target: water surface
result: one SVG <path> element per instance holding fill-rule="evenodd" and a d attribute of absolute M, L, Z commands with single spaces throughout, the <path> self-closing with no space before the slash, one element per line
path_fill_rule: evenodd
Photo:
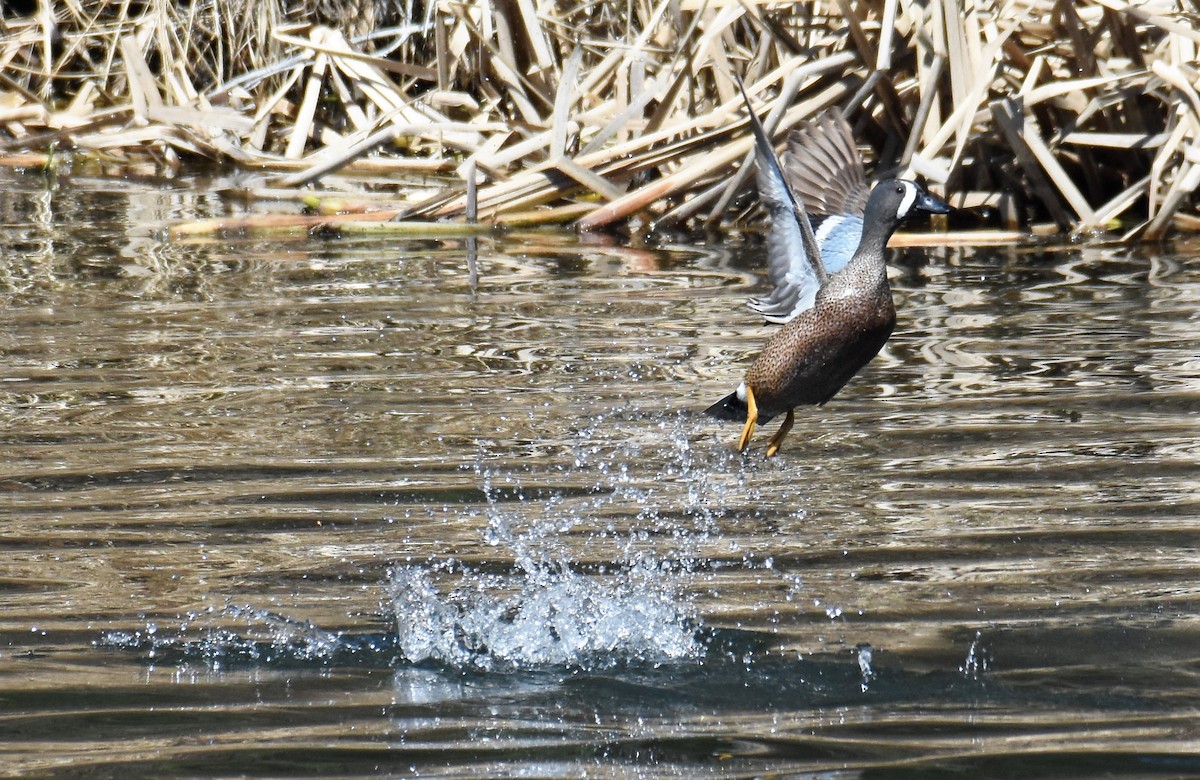
<path fill-rule="evenodd" d="M 606 776 L 1047 777 L 1200 775 L 1199 491 L 1200 271 L 1194 245 L 954 248 L 896 254 L 891 271 L 901 320 L 887 349 L 826 408 L 803 410 L 778 459 L 762 458 L 770 424 L 744 458 L 732 450 L 738 431 L 698 413 L 736 384 L 769 331 L 743 304 L 763 287 L 761 247 L 752 240 L 630 248 L 608 239 L 551 232 L 483 237 L 470 274 L 467 241 L 345 236 L 164 238 L 170 223 L 240 210 L 207 187 L 5 176 L 0 202 L 0 436 L 6 457 L 0 468 L 0 753 L 11 775 Z"/>

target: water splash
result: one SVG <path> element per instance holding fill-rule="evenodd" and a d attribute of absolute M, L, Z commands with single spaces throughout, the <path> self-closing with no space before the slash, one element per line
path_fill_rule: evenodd
<path fill-rule="evenodd" d="M 863 643 L 857 646 L 854 650 L 859 670 L 861 675 L 860 686 L 863 693 L 867 692 L 871 683 L 877 676 L 872 666 L 874 651 L 871 645 Z"/>
<path fill-rule="evenodd" d="M 487 468 L 481 455 L 475 467 L 487 501 L 482 539 L 497 552 L 485 567 L 434 558 L 419 565 L 411 563 L 392 569 L 389 589 L 402 656 L 412 662 L 431 661 L 459 668 L 509 670 L 561 665 L 595 670 L 625 663 L 658 663 L 700 658 L 706 649 L 698 637 L 701 626 L 685 590 L 699 563 L 698 546 L 715 528 L 719 502 L 712 501 L 711 469 L 694 467 L 689 440 L 678 430 L 672 431 L 669 463 L 653 475 L 637 474 L 635 445 L 627 443 L 616 452 L 603 452 L 595 434 L 607 421 L 600 416 L 578 438 L 566 479 L 591 485 L 588 497 L 572 503 L 560 496 L 531 500 L 521 488 L 519 474 Z M 579 526 L 605 515 L 629 517 L 629 526 L 606 525 L 568 539 Z M 593 563 L 580 566 L 582 550 Z M 508 567 L 504 573 L 491 573 L 499 563 Z M 516 503 L 498 499 L 518 495 Z"/>
<path fill-rule="evenodd" d="M 972 679 L 978 679 L 989 671 L 991 662 L 990 651 L 982 643 L 982 631 L 977 631 L 968 649 L 963 665 L 959 667 L 959 672 L 965 677 Z"/>
<path fill-rule="evenodd" d="M 317 663 L 434 663 L 458 669 L 510 671 L 552 667 L 598 670 L 620 666 L 694 661 L 705 655 L 712 633 L 703 626 L 691 599 L 698 579 L 712 576 L 702 549 L 719 533 L 731 482 L 744 493 L 743 460 L 727 453 L 697 458 L 685 419 L 666 417 L 644 443 L 626 438 L 609 413 L 601 413 L 573 436 L 571 457 L 556 467 L 487 466 L 488 453 L 480 452 L 474 467 L 486 501 L 481 514 L 475 506 L 464 510 L 479 523 L 479 541 L 492 551 L 462 562 L 451 555 L 436 555 L 423 560 L 406 559 L 389 571 L 383 610 L 395 620 L 394 633 L 350 636 L 269 611 L 228 604 L 189 614 L 175 627 L 162 630 L 152 622 L 139 631 L 106 633 L 100 645 L 140 651 L 152 662 L 199 662 L 213 672 L 238 664 Z M 642 446 L 654 447 L 655 458 L 643 458 Z"/>
<path fill-rule="evenodd" d="M 190 613 L 177 625 L 165 630 L 155 622 L 148 622 L 142 630 L 106 632 L 98 642 L 98 646 L 140 651 L 150 661 L 176 662 L 181 661 L 198 662 L 211 671 L 219 671 L 233 664 L 275 664 L 283 662 L 326 663 L 347 652 L 354 652 L 358 643 L 349 641 L 342 634 L 326 631 L 307 621 L 244 605 L 228 604 Z"/>
<path fill-rule="evenodd" d="M 393 570 L 390 589 L 398 624 L 398 643 L 404 657 L 411 662 L 433 661 L 455 667 L 497 671 L 544 666 L 571 666 L 593 670 L 623 663 L 657 663 L 699 658 L 704 652 L 692 618 L 652 570 L 628 571 L 622 576 L 589 577 L 564 567 L 539 562 L 511 577 L 462 572 L 460 585 L 443 594 L 435 586 L 427 569 L 409 566 Z"/>

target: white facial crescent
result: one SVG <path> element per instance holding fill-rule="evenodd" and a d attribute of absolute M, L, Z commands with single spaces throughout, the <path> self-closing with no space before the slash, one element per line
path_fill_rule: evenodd
<path fill-rule="evenodd" d="M 902 180 L 900 184 L 904 187 L 905 191 L 904 195 L 896 213 L 897 219 L 903 220 L 908 216 L 918 197 L 918 188 L 911 182 Z"/>

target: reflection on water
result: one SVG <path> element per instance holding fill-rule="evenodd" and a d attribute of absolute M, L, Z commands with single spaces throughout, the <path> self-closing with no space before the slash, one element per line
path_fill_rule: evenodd
<path fill-rule="evenodd" d="M 1167 255 L 1145 247 L 954 249 L 898 254 L 892 269 L 901 323 L 883 354 L 826 407 L 800 413 L 792 445 L 773 461 L 732 451 L 737 431 L 698 414 L 737 381 L 768 332 L 743 305 L 761 283 L 761 251 L 753 242 L 633 249 L 555 232 L 480 238 L 477 279 L 468 274 L 465 243 L 350 236 L 164 241 L 160 230 L 172 220 L 221 213 L 231 206 L 206 192 L 86 183 L 46 189 L 39 178 L 11 178 L 0 201 L 0 438 L 3 442 L 0 687 L 9 771 L 32 774 L 541 776 L 822 774 L 827 777 L 1197 775 L 1198 603 L 1196 410 L 1200 407 L 1200 267 L 1186 245 Z"/>

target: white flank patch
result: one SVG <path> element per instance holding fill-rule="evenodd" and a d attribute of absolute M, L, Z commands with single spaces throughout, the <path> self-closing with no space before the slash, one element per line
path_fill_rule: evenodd
<path fill-rule="evenodd" d="M 905 219 L 912 209 L 919 194 L 916 185 L 908 181 L 900 180 L 905 189 L 905 194 L 898 209 L 896 215 L 898 219 Z"/>
<path fill-rule="evenodd" d="M 746 384 L 744 381 L 740 383 L 736 391 L 736 395 L 739 400 L 745 402 L 746 400 Z"/>

